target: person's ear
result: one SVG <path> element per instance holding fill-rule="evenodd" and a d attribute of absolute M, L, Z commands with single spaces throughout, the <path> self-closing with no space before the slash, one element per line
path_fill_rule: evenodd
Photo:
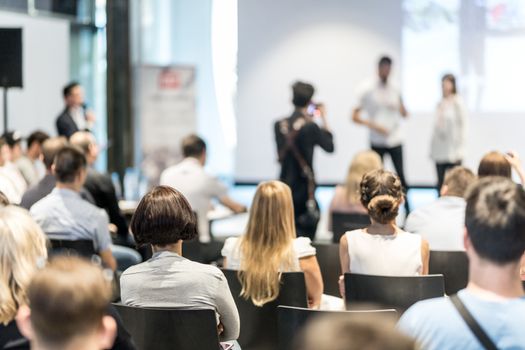
<path fill-rule="evenodd" d="M 468 255 L 472 248 L 472 244 L 470 240 L 468 232 L 466 227 L 464 227 L 463 238 L 463 243 L 466 253 L 467 251 L 467 255 Z"/>
<path fill-rule="evenodd" d="M 56 175 L 56 167 L 54 162 L 51 166 L 51 170 L 53 175 Z"/>
<path fill-rule="evenodd" d="M 31 313 L 30 309 L 27 305 L 23 305 L 19 307 L 16 317 L 16 322 L 18 329 L 22 335 L 26 338 L 30 340 L 34 340 L 34 332 L 31 323 Z"/>
<path fill-rule="evenodd" d="M 440 190 L 440 195 L 442 196 L 446 196 L 449 190 L 448 186 L 446 185 L 442 185 L 441 189 Z"/>
<path fill-rule="evenodd" d="M 100 349 L 108 349 L 112 348 L 117 334 L 117 326 L 116 322 L 114 318 L 106 315 L 107 316 L 103 316 L 100 329 L 98 333 L 98 341 Z"/>

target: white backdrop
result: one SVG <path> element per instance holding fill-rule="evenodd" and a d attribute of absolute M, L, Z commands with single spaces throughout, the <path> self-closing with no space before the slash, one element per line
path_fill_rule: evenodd
<path fill-rule="evenodd" d="M 68 83 L 70 70 L 69 61 L 69 22 L 65 20 L 48 18 L 38 18 L 20 14 L 0 11 L 0 27 L 23 27 L 23 88 L 13 88 L 8 91 L 8 101 L 9 129 L 21 131 L 24 136 L 37 129 L 41 129 L 53 135 L 56 134 L 55 119 L 63 109 L 62 88 Z M 3 99 L 0 99 L 0 111 L 3 111 Z M 4 120 L 2 115 L 0 120 Z"/>
<path fill-rule="evenodd" d="M 238 3 L 239 19 L 237 122 L 238 144 L 236 155 L 236 179 L 243 181 L 256 181 L 278 177 L 278 166 L 273 135 L 273 121 L 291 113 L 291 84 L 298 79 L 313 83 L 317 89 L 315 100 L 326 102 L 329 121 L 335 133 L 336 152 L 329 156 L 320 151 L 316 153 L 315 166 L 319 182 L 338 182 L 342 180 L 352 156 L 358 151 L 368 147 L 368 135 L 366 129 L 350 123 L 350 113 L 355 103 L 355 92 L 362 81 L 375 76 L 377 58 L 384 53 L 394 58 L 394 82 L 401 76 L 401 61 L 402 5 L 400 0 L 385 1 L 381 0 L 297 0 L 275 1 L 242 0 Z M 470 114 L 466 165 L 475 168 L 482 154 L 493 149 L 505 150 L 514 149 L 525 153 L 525 120 L 520 113 L 502 113 L 494 112 L 481 115 Z M 405 124 L 405 172 L 411 185 L 430 185 L 435 183 L 435 169 L 428 156 L 433 115 L 429 113 L 413 112 Z M 519 91 L 508 91 L 513 95 Z M 436 103 L 441 96 L 435 96 Z"/>

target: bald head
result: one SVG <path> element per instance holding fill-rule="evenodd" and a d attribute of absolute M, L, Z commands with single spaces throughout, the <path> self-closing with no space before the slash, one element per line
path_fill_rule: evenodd
<path fill-rule="evenodd" d="M 93 134 L 89 132 L 84 131 L 80 131 L 73 134 L 70 138 L 70 143 L 82 149 L 86 156 L 89 165 L 93 164 L 96 160 L 99 152 L 97 143 L 95 138 Z"/>

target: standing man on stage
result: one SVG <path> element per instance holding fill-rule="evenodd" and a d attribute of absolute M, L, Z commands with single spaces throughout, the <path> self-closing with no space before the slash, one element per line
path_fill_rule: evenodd
<path fill-rule="evenodd" d="M 90 131 L 95 121 L 95 117 L 93 113 L 87 109 L 84 100 L 84 92 L 80 84 L 76 82 L 72 82 L 63 88 L 63 95 L 65 103 L 65 108 L 61 114 L 58 117 L 56 121 L 56 125 L 59 136 L 64 136 L 69 139 L 69 137 L 78 131 Z"/>
<path fill-rule="evenodd" d="M 292 193 L 294 208 L 296 230 L 297 236 L 305 236 L 313 240 L 316 232 L 318 220 L 318 206 L 314 196 L 316 184 L 313 169 L 313 159 L 314 149 L 317 144 L 324 150 L 331 154 L 334 150 L 333 137 L 327 125 L 324 105 L 312 102 L 314 88 L 311 84 L 297 82 L 292 86 L 293 92 L 293 100 L 294 110 L 290 117 L 277 121 L 274 126 L 278 155 L 281 166 L 280 180 L 290 186 Z"/>
<path fill-rule="evenodd" d="M 358 106 L 353 110 L 352 120 L 357 124 L 364 125 L 370 129 L 370 136 L 371 148 L 383 158 L 385 154 L 389 154 L 405 191 L 408 189 L 404 174 L 401 123 L 402 118 L 406 118 L 408 114 L 402 101 L 400 93 L 397 88 L 392 85 L 389 79 L 392 63 L 392 59 L 386 55 L 380 58 L 378 65 L 378 75 L 379 79 L 365 89 L 362 93 L 359 98 Z M 405 207 L 408 212 L 408 206 L 405 201 Z M 368 118 L 363 118 L 363 111 L 366 116 Z"/>

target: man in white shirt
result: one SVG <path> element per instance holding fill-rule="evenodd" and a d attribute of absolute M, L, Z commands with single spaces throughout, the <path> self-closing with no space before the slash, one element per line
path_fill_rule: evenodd
<path fill-rule="evenodd" d="M 430 250 L 453 251 L 464 250 L 463 239 L 465 212 L 466 203 L 464 198 L 467 188 L 477 179 L 472 171 L 462 166 L 458 166 L 451 169 L 446 173 L 444 183 L 440 191 L 441 197 L 429 205 L 416 209 L 408 216 L 404 227 L 406 231 L 420 235 L 429 242 Z"/>
<path fill-rule="evenodd" d="M 366 88 L 360 96 L 358 104 L 353 111 L 352 120 L 357 124 L 364 125 L 370 129 L 370 138 L 371 148 L 379 154 L 383 159 L 385 154 L 389 154 L 391 158 L 396 171 L 405 190 L 407 190 L 407 185 L 405 179 L 403 165 L 401 124 L 401 119 L 406 118 L 408 114 L 402 101 L 401 96 L 397 88 L 390 83 L 389 79 L 392 63 L 391 57 L 384 56 L 379 60 L 378 67 L 378 75 L 379 79 L 370 86 Z M 362 113 L 366 114 L 367 118 L 363 118 Z M 405 208 L 408 202 L 406 200 Z"/>
<path fill-rule="evenodd" d="M 184 160 L 178 164 L 168 168 L 162 172 L 160 179 L 160 185 L 170 186 L 180 191 L 188 200 L 192 208 L 197 214 L 198 220 L 199 240 L 202 242 L 209 242 L 211 238 L 209 231 L 209 222 L 206 215 L 211 208 L 211 199 L 217 199 L 224 205 L 236 213 L 240 213 L 246 211 L 246 207 L 236 202 L 227 196 L 227 187 L 214 177 L 207 173 L 204 168 L 206 160 L 206 144 L 201 138 L 195 135 L 189 135 L 182 140 L 182 149 Z"/>

